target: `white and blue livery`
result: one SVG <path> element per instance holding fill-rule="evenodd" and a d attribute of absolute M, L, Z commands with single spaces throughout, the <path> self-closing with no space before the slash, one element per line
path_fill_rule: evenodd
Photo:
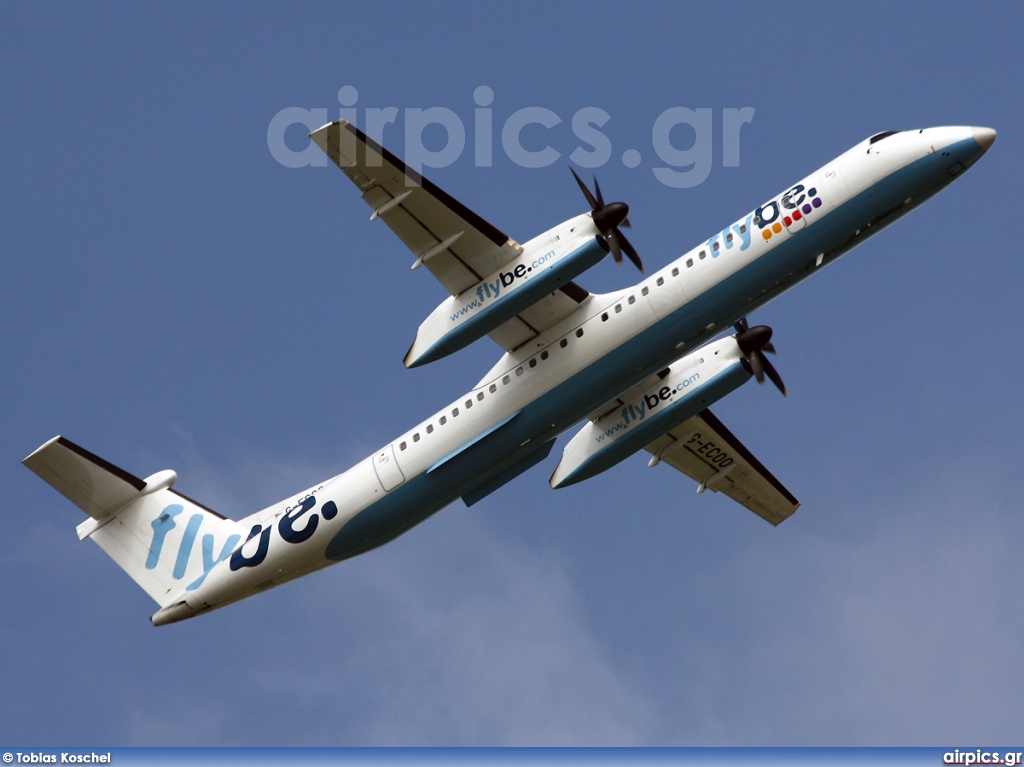
<path fill-rule="evenodd" d="M 997 134 L 988 128 L 944 127 L 881 133 L 862 142 L 633 286 L 610 294 L 591 294 L 573 280 L 610 253 L 620 262 L 624 255 L 642 269 L 641 259 L 618 227 L 629 225 L 625 203 L 605 203 L 599 187 L 592 192 L 579 182 L 592 209 L 520 245 L 342 120 L 313 132 L 312 139 L 358 188 L 372 210 L 411 250 L 414 270 L 425 266 L 451 295 L 421 323 L 404 362 L 408 367 L 428 364 L 489 335 L 505 352 L 476 386 L 344 472 L 242 520 L 229 520 L 175 491 L 175 472 L 163 470 L 141 480 L 60 436 L 46 442 L 23 462 L 86 513 L 78 536 L 94 540 L 160 605 L 151 622 L 161 625 L 187 619 L 381 546 L 459 498 L 470 506 L 549 456 L 559 435 L 577 426 L 549 480 L 554 489 L 592 478 L 640 450 L 695 480 L 699 491 L 720 491 L 776 526 L 795 512 L 799 502 L 707 408 L 753 377 L 786 389 L 764 352 L 773 352 L 770 328 L 748 326 L 746 316 L 901 217 L 955 180 L 991 147 Z"/>

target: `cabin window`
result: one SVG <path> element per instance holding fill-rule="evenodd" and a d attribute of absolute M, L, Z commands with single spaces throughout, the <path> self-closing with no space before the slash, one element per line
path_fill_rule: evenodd
<path fill-rule="evenodd" d="M 568 343 L 567 339 L 563 338 L 560 341 L 560 345 L 561 349 L 566 347 Z"/>
<path fill-rule="evenodd" d="M 413 442 L 417 442 L 420 440 L 420 436 L 418 432 L 413 434 Z"/>
<path fill-rule="evenodd" d="M 728 242 L 732 242 L 733 240 L 733 233 L 732 235 L 731 233 L 727 235 L 726 240 Z"/>
<path fill-rule="evenodd" d="M 528 363 L 530 368 L 536 367 L 537 363 L 537 362 L 536 358 L 531 358 Z"/>
<path fill-rule="evenodd" d="M 631 295 L 628 298 L 628 304 L 632 305 L 633 304 L 635 303 L 635 296 Z"/>
<path fill-rule="evenodd" d="M 429 434 L 433 433 L 434 429 L 433 425 L 429 423 L 426 427 L 426 433 Z"/>
<path fill-rule="evenodd" d="M 620 313 L 622 311 L 622 307 L 621 303 L 615 306 L 615 311 L 616 313 Z"/>
<path fill-rule="evenodd" d="M 603 313 L 601 317 L 602 321 L 606 321 L 609 319 L 609 315 L 606 311 L 605 313 Z"/>
<path fill-rule="evenodd" d="M 584 332 L 583 328 L 578 328 L 576 331 L 576 336 L 579 338 L 583 336 Z"/>
<path fill-rule="evenodd" d="M 549 356 L 549 351 L 545 350 L 541 352 L 540 359 L 543 360 L 547 360 Z"/>
<path fill-rule="evenodd" d="M 464 404 L 464 406 L 467 410 L 471 408 L 473 404 L 473 403 L 472 399 L 467 399 Z"/>
<path fill-rule="evenodd" d="M 399 444 L 400 451 L 405 451 L 407 447 L 407 443 L 404 441 Z"/>
<path fill-rule="evenodd" d="M 688 268 L 693 266 L 693 262 L 694 263 L 692 258 L 688 259 L 687 260 L 686 265 Z"/>
<path fill-rule="evenodd" d="M 644 286 L 641 291 L 642 295 L 647 296 L 649 293 L 649 288 L 646 286 Z"/>
<path fill-rule="evenodd" d="M 477 400 L 481 402 L 484 398 L 484 392 L 480 391 L 477 395 Z"/>
<path fill-rule="evenodd" d="M 495 393 L 497 389 L 497 385 L 496 384 L 492 384 L 489 386 L 489 390 L 491 393 Z"/>
<path fill-rule="evenodd" d="M 659 276 L 656 282 L 657 286 L 661 286 L 664 285 L 664 278 Z"/>
<path fill-rule="evenodd" d="M 511 378 L 509 375 L 505 375 L 502 380 L 502 383 L 506 385 L 510 383 Z"/>
<path fill-rule="evenodd" d="M 523 367 L 521 366 L 516 369 L 515 374 L 517 377 L 522 375 L 524 371 Z"/>
<path fill-rule="evenodd" d="M 447 416 L 443 415 L 439 417 L 439 425 L 443 426 L 444 425 L 446 424 L 447 420 Z"/>
<path fill-rule="evenodd" d="M 679 268 L 675 266 L 672 270 L 672 276 L 674 277 L 679 275 Z"/>
<path fill-rule="evenodd" d="M 456 407 L 457 408 L 453 408 L 452 415 L 453 417 L 457 417 L 459 413 L 459 409 Z"/>
<path fill-rule="evenodd" d="M 740 227 L 740 233 L 746 233 L 747 229 L 746 224 L 741 224 Z"/>
<path fill-rule="evenodd" d="M 706 258 L 706 251 L 702 250 L 699 253 L 699 258 L 702 259 Z"/>
<path fill-rule="evenodd" d="M 718 242 L 716 241 L 713 245 L 712 247 L 714 251 L 718 251 L 720 248 L 720 246 Z"/>

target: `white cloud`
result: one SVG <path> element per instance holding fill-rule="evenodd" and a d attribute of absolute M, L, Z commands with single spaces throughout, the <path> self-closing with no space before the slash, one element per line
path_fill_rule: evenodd
<path fill-rule="evenodd" d="M 338 643 L 326 664 L 299 680 L 300 695 L 317 697 L 326 708 L 361 708 L 351 728 L 342 720 L 331 732 L 349 744 L 429 745 L 499 745 L 644 744 L 650 739 L 655 721 L 653 704 L 616 668 L 586 624 L 580 596 L 562 568 L 552 557 L 537 554 L 514 542 L 496 540 L 473 515 L 456 506 L 389 548 L 337 566 L 313 588 L 302 591 L 302 609 L 311 626 L 334 604 L 330 593 L 342 583 L 349 594 L 341 608 L 322 623 L 337 624 L 335 636 L 355 640 L 353 644 Z M 268 674 L 260 676 L 260 685 L 296 693 L 294 681 Z M 364 620 L 358 631 L 343 627 Z M 348 696 L 347 704 L 331 699 Z"/>
<path fill-rule="evenodd" d="M 470 511 L 457 503 L 401 538 L 375 551 L 194 621 L 157 630 L 141 624 L 118 643 L 118 661 L 96 678 L 117 729 L 93 737 L 115 743 L 213 745 L 777 745 L 1012 742 L 1024 702 L 1024 594 L 1018 562 L 1024 527 L 1013 502 L 958 484 L 956 472 L 932 471 L 909 484 L 905 495 L 862 510 L 835 508 L 830 519 L 859 514 L 860 526 L 844 528 L 824 517 L 768 531 L 736 522 L 736 516 L 679 518 L 653 512 L 644 516 L 644 527 L 673 519 L 674 530 L 701 531 L 700 543 L 679 557 L 672 546 L 652 545 L 666 531 L 623 526 L 621 551 L 600 553 L 601 568 L 583 566 L 569 554 L 588 542 L 545 536 L 557 527 L 498 527 L 517 500 L 501 493 Z M 253 459 L 227 471 L 190 472 L 197 499 L 252 486 L 277 495 L 336 470 Z M 84 644 L 108 646 L 125 609 L 104 604 L 105 623 L 81 633 Z M 43 549 L 49 530 L 23 544 L 22 564 Z M 96 582 L 84 589 L 82 609 L 95 609 L 94 592 L 111 584 Z"/>
<path fill-rule="evenodd" d="M 801 534 L 787 541 L 784 567 L 766 552 L 747 548 L 735 561 L 737 583 L 753 572 L 767 575 L 749 603 L 739 602 L 727 607 L 745 617 L 749 633 L 713 651 L 711 661 L 723 673 L 690 686 L 682 696 L 711 721 L 703 732 L 687 727 L 666 736 L 674 742 L 731 744 L 822 745 L 915 745 L 931 743 L 1011 742 L 1019 735 L 1019 712 L 1024 706 L 1024 597 L 1018 564 L 1022 524 L 1013 510 L 946 480 L 934 489 L 931 500 L 921 496 L 893 501 L 884 519 L 866 520 L 863 535 L 856 540 Z"/>
<path fill-rule="evenodd" d="M 127 683 L 128 741 L 134 745 L 644 745 L 656 730 L 655 705 L 613 660 L 586 620 L 586 598 L 554 554 L 499 536 L 487 523 L 486 503 L 470 511 L 457 502 L 408 534 L 378 550 L 193 621 L 159 630 L 146 654 L 173 654 L 175 663 L 145 669 L 142 676 L 110 683 Z M 218 469 L 190 448 L 182 455 L 190 490 L 199 501 L 223 505 L 235 490 L 250 498 L 256 492 L 277 497 L 335 473 L 337 464 L 303 466 L 248 452 L 229 469 Z"/>

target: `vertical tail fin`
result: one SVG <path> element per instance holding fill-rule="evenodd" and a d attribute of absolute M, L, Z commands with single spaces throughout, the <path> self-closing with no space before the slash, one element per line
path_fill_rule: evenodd
<path fill-rule="evenodd" d="M 141 480 L 58 435 L 22 461 L 25 465 L 89 515 L 77 528 L 80 539 L 91 538 L 162 607 L 168 606 L 183 592 L 196 588 L 215 564 L 228 557 L 244 538 L 240 525 L 171 490 L 178 476 L 172 471 L 163 471 Z"/>

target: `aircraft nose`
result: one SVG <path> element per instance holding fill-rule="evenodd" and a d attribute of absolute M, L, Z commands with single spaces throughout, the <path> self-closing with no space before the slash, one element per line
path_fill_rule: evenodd
<path fill-rule="evenodd" d="M 986 151 L 991 147 L 995 140 L 997 135 L 996 131 L 992 129 L 984 127 L 971 127 L 973 137 L 982 150 Z"/>

